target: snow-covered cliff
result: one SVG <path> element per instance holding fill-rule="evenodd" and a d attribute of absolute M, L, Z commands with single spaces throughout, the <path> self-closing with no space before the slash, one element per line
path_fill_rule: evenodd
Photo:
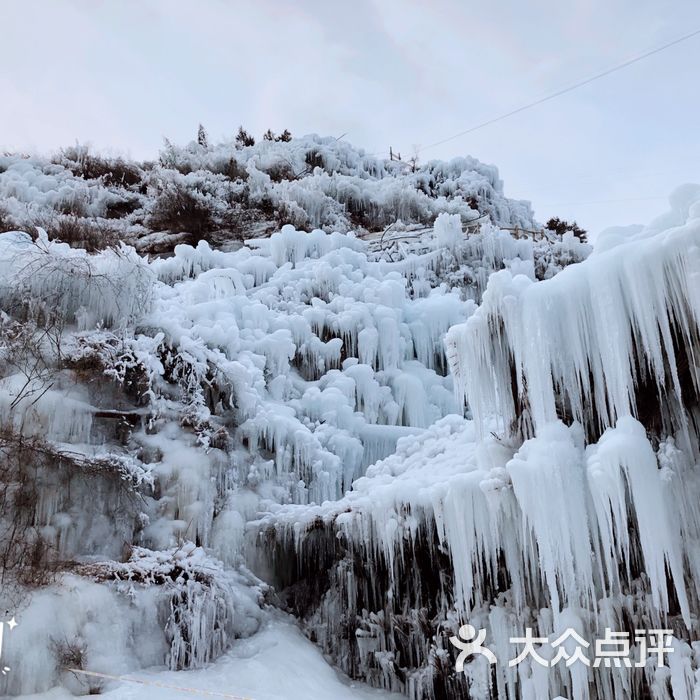
<path fill-rule="evenodd" d="M 666 698 L 691 696 L 698 597 L 697 434 L 700 195 L 690 187 L 673 196 L 673 213 L 627 240 L 611 231 L 596 252 L 574 236 L 541 233 L 526 204 L 506 199 L 495 169 L 468 158 L 414 168 L 374 159 L 340 141 L 310 137 L 281 144 L 166 147 L 157 166 L 103 160 L 75 151 L 53 161 L 6 156 L 0 159 L 0 194 L 6 232 L 0 234 L 0 466 L 2 606 L 21 623 L 6 635 L 1 659 L 13 670 L 0 678 L 0 692 L 23 695 L 59 685 L 83 693 L 98 681 L 64 670 L 68 667 L 114 675 L 159 665 L 174 670 L 206 667 L 242 639 L 264 634 L 275 606 L 293 611 L 310 637 L 351 677 L 417 698 L 472 697 Z M 510 638 L 531 627 L 544 637 L 573 626 L 583 637 L 604 630 L 671 625 L 676 653 L 671 671 L 556 667 L 545 674 L 531 665 L 488 667 L 478 659 L 458 675 L 447 639 L 465 622 L 485 628 L 500 661 Z"/>

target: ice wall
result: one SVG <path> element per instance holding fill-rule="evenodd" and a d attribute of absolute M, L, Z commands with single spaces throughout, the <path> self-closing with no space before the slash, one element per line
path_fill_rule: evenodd
<path fill-rule="evenodd" d="M 699 281 L 700 259 L 700 219 L 695 217 L 696 207 L 685 224 L 635 240 L 598 254 L 584 264 L 572 266 L 542 285 L 506 270 L 491 276 L 482 305 L 466 324 L 453 327 L 447 337 L 448 354 L 459 395 L 466 397 L 479 425 L 488 416 L 497 414 L 508 431 L 515 420 L 525 418 L 534 429 L 561 416 L 580 421 L 593 436 L 615 423 L 619 417 L 639 414 L 650 407 L 638 404 L 651 401 L 661 432 L 686 431 L 688 422 L 686 400 L 692 403 L 698 392 L 697 354 L 700 313 Z"/>
<path fill-rule="evenodd" d="M 282 506 L 260 521 L 260 537 L 286 600 L 306 622 L 308 631 L 347 672 L 414 697 L 543 698 L 689 698 L 699 660 L 692 642 L 698 635 L 698 461 L 700 209 L 684 193 L 670 229 L 655 223 L 625 242 L 611 239 L 602 251 L 544 281 L 513 267 L 491 274 L 480 305 L 464 323 L 453 326 L 446 335 L 447 357 L 457 396 L 473 419 L 444 418 L 419 436 L 401 438 L 396 454 L 373 466 L 342 500 L 317 507 Z M 522 636 L 526 627 L 551 640 L 570 627 L 586 638 L 602 636 L 605 629 L 667 628 L 673 630 L 674 664 L 671 670 L 650 664 L 643 670 L 558 665 L 546 670 L 529 661 L 510 669 L 510 637 Z M 477 659 L 458 675 L 448 640 L 465 621 L 484 629 L 499 663 L 493 668 Z M 449 225 L 441 237 L 451 242 Z"/>

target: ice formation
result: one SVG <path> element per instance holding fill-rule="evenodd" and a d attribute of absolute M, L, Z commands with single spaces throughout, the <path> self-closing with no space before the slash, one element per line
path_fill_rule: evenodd
<path fill-rule="evenodd" d="M 174 671 L 205 666 L 268 624 L 271 605 L 283 605 L 298 617 L 308 635 L 348 676 L 415 698 L 692 698 L 700 660 L 696 644 L 700 590 L 700 512 L 697 507 L 700 277 L 700 194 L 686 186 L 672 196 L 672 212 L 644 229 L 608 232 L 595 252 L 575 237 L 521 233 L 536 227 L 527 204 L 505 199 L 496 170 L 468 158 L 411 169 L 375 160 L 341 142 L 311 136 L 284 144 L 166 147 L 157 166 L 122 166 L 122 180 L 85 171 L 95 163 L 1 157 L 0 190 L 4 214 L 19 225 L 41 213 L 112 221 L 127 242 L 94 253 L 59 241 L 54 226 L 0 233 L 0 526 L 2 530 L 2 604 L 20 619 L 1 660 L 26 672 L 0 676 L 0 693 L 41 693 L 57 683 L 78 693 L 91 689 L 63 670 L 70 663 L 110 675 L 160 664 Z M 613 668 L 509 666 L 510 640 L 528 627 L 552 640 L 571 628 L 587 640 L 610 629 L 672 628 L 674 651 L 667 667 Z M 237 211 L 237 231 L 252 234 L 243 246 L 195 232 L 159 229 L 167 204 L 183 194 L 219 236 Z M 466 623 L 485 630 L 498 665 L 474 658 L 457 674 L 449 639 Z M 240 222 L 263 212 L 270 236 Z M 154 243 L 170 247 L 161 258 L 142 255 Z M 43 621 L 58 610 L 51 630 Z"/>
<path fill-rule="evenodd" d="M 199 667 L 222 653 L 235 638 L 252 634 L 259 626 L 268 589 L 248 569 L 264 573 L 268 564 L 246 525 L 279 504 L 337 502 L 369 466 L 395 452 L 397 443 L 458 410 L 442 341 L 449 328 L 472 315 L 492 270 L 511 268 L 532 276 L 550 276 L 573 258 L 584 258 L 589 248 L 578 242 L 517 240 L 485 219 L 465 239 L 463 225 L 474 213 L 466 204 L 462 215 L 441 213 L 433 229 L 393 226 L 405 240 L 390 250 L 347 233 L 297 230 L 290 224 L 237 250 L 214 249 L 207 243 L 175 246 L 172 256 L 148 260 L 123 244 L 94 254 L 54 240 L 41 228 L 36 238 L 19 231 L 0 234 L 2 374 L 0 381 L 0 445 L 3 455 L 3 533 L 15 533 L 18 518 L 23 535 L 6 541 L 4 603 L 24 619 L 8 661 L 19 667 L 30 643 L 26 664 L 32 672 L 0 679 L 10 694 L 41 691 L 58 682 L 83 691 L 56 666 L 65 656 L 98 672 L 119 673 L 130 667 L 162 663 L 174 669 Z M 82 185 L 59 167 L 39 166 L 31 159 L 5 168 L 6 209 L 23 197 L 42 211 L 59 201 L 51 193 L 57 179 L 66 179 L 60 197 L 82 197 L 99 208 L 104 182 Z M 494 193 L 490 199 L 506 224 L 523 220 L 523 207 Z M 50 632 L 42 628 L 43 611 L 62 604 L 67 612 Z M 96 635 L 100 624 L 113 628 L 113 656 Z M 479 164 L 468 161 L 436 175 L 443 178 Z M 103 622 L 106 609 L 113 609 L 121 622 Z M 495 172 L 483 168 L 484 182 L 496 183 Z M 199 180 L 185 176 L 188 187 L 197 188 Z"/>
<path fill-rule="evenodd" d="M 444 342 L 457 397 L 471 418 L 446 417 L 418 436 L 401 438 L 395 454 L 374 465 L 340 501 L 309 508 L 282 506 L 260 521 L 261 536 L 290 605 L 306 621 L 310 633 L 346 672 L 414 697 L 545 698 L 691 698 L 696 668 L 699 598 L 696 546 L 700 525 L 697 498 L 700 297 L 700 204 L 686 199 L 667 230 L 655 224 L 542 282 L 511 267 L 491 274 L 479 306 L 466 321 L 450 327 Z M 558 665 L 543 669 L 530 659 L 511 669 L 509 638 L 521 636 L 526 627 L 551 640 L 569 628 L 590 639 L 610 629 L 671 628 L 675 659 L 667 668 L 648 664 L 644 670 Z M 455 674 L 448 639 L 464 621 L 484 630 L 500 663 L 492 667 L 477 656 L 463 674 Z M 450 239 L 449 227 L 441 235 L 446 246 Z M 294 569 L 284 565 L 296 553 Z"/>

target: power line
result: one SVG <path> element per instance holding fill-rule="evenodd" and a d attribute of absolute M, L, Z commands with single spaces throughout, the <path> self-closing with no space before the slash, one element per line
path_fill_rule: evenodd
<path fill-rule="evenodd" d="M 503 114 L 483 122 L 451 136 L 440 140 L 418 149 L 418 152 L 440 145 L 512 116 L 556 98 L 627 67 L 642 60 L 692 38 L 700 34 L 700 29 L 692 32 L 654 49 L 610 68 L 593 76 L 562 89 Z"/>

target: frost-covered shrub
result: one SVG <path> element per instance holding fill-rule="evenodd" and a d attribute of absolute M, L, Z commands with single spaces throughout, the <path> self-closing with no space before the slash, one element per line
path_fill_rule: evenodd
<path fill-rule="evenodd" d="M 581 237 L 577 236 L 572 232 L 568 231 L 563 234 L 561 240 L 541 240 L 535 243 L 534 249 L 535 257 L 535 275 L 538 280 L 550 279 L 564 268 L 574 263 L 580 262 L 588 257 L 594 248 L 585 241 L 585 236 Z"/>
<path fill-rule="evenodd" d="M 108 325 L 125 324 L 146 312 L 152 300 L 153 286 L 153 275 L 145 261 L 132 250 L 122 244 L 119 248 L 111 248 L 96 255 L 90 255 L 84 250 L 73 250 L 66 244 L 49 241 L 45 231 L 40 230 L 38 239 L 34 242 L 26 233 L 16 232 L 0 234 L 0 298 L 4 308 L 22 312 L 31 317 L 53 318 L 57 314 L 67 322 L 90 328 L 100 323 Z"/>
<path fill-rule="evenodd" d="M 104 681 L 96 677 L 79 673 L 79 671 L 87 670 L 88 659 L 87 646 L 84 640 L 79 637 L 74 638 L 52 639 L 51 650 L 54 657 L 57 669 L 63 676 L 63 684 L 69 688 L 77 695 L 100 695 L 104 687 Z"/>
<path fill-rule="evenodd" d="M 91 253 L 118 244 L 118 235 L 115 230 L 93 219 L 58 215 L 45 227 L 50 240 L 54 240 L 65 243 L 74 248 L 81 248 Z"/>
<path fill-rule="evenodd" d="M 154 202 L 148 222 L 151 228 L 158 230 L 169 230 L 179 232 L 191 232 L 198 235 L 209 233 L 214 227 L 214 214 L 212 205 L 202 198 L 197 196 L 184 187 L 171 186 L 163 189 Z"/>
<path fill-rule="evenodd" d="M 127 334 L 116 334 L 110 331 L 102 330 L 76 334 L 68 341 L 64 340 L 61 350 L 61 366 L 72 371 L 78 380 L 88 381 L 96 376 L 104 376 L 115 382 L 128 398 L 138 406 L 145 406 L 154 400 L 153 387 L 155 376 L 160 374 L 162 367 L 154 355 L 160 344 L 160 338 L 144 340 L 143 336 L 136 338 Z"/>
<path fill-rule="evenodd" d="M 108 158 L 91 153 L 87 145 L 78 145 L 63 149 L 53 158 L 53 162 L 61 165 L 69 170 L 74 174 L 87 180 L 100 179 L 106 185 L 116 185 L 128 188 L 132 188 L 140 185 L 144 177 L 144 172 L 138 164 L 128 161 L 123 158 Z"/>
<path fill-rule="evenodd" d="M 273 182 L 281 182 L 285 180 L 292 180 L 297 179 L 298 175 L 294 172 L 292 164 L 283 160 L 275 162 L 264 170 Z"/>
<path fill-rule="evenodd" d="M 208 148 L 208 136 L 204 127 L 200 122 L 198 129 L 197 137 L 197 141 L 198 145 L 204 148 Z"/>
<path fill-rule="evenodd" d="M 545 225 L 545 228 L 556 233 L 560 236 L 564 236 L 568 232 L 570 232 L 583 243 L 587 243 L 587 232 L 578 226 L 577 222 L 569 222 L 558 217 L 554 217 L 549 219 Z"/>
<path fill-rule="evenodd" d="M 249 635 L 257 630 L 261 616 L 259 607 L 267 587 L 250 575 L 246 582 L 244 575 L 225 571 L 222 563 L 208 556 L 203 549 L 190 542 L 185 542 L 167 551 L 154 551 L 139 547 L 133 548 L 127 561 L 87 564 L 79 568 L 80 574 L 95 580 L 113 582 L 118 591 L 135 595 L 134 589 L 157 588 L 158 615 L 169 650 L 165 661 L 170 669 L 200 668 L 221 655 L 235 638 Z M 244 580 L 248 585 L 247 590 L 242 587 Z"/>
<path fill-rule="evenodd" d="M 287 142 L 291 141 L 292 137 L 290 130 L 285 129 L 279 136 L 274 134 L 271 129 L 267 129 L 267 131 L 263 135 L 263 140 L 272 141 L 276 141 Z"/>
<path fill-rule="evenodd" d="M 122 190 L 116 190 L 114 198 L 106 202 L 105 206 L 104 215 L 105 219 L 121 219 L 127 217 L 140 209 L 144 203 L 144 197 L 129 193 Z"/>
<path fill-rule="evenodd" d="M 238 131 L 236 138 L 236 144 L 240 147 L 247 147 L 255 145 L 255 139 L 241 126 Z"/>
<path fill-rule="evenodd" d="M 17 227 L 8 210 L 4 207 L 0 205 L 0 234 L 7 231 L 16 230 Z"/>
<path fill-rule="evenodd" d="M 69 216 L 82 217 L 87 216 L 89 209 L 89 202 L 88 195 L 83 191 L 75 191 L 62 196 L 55 205 L 55 209 L 61 214 Z"/>
<path fill-rule="evenodd" d="M 243 189 L 233 184 L 224 176 L 201 170 L 184 175 L 173 170 L 157 170 L 157 176 L 152 179 L 155 196 L 147 220 L 149 227 L 155 230 L 166 230 L 174 232 L 188 232 L 199 238 L 204 237 L 218 230 L 235 230 L 240 216 L 240 205 L 238 201 Z"/>
<path fill-rule="evenodd" d="M 224 175 L 233 181 L 238 181 L 236 180 L 244 181 L 249 177 L 246 168 L 236 158 L 232 156 L 215 170 L 212 168 L 212 172 Z"/>

